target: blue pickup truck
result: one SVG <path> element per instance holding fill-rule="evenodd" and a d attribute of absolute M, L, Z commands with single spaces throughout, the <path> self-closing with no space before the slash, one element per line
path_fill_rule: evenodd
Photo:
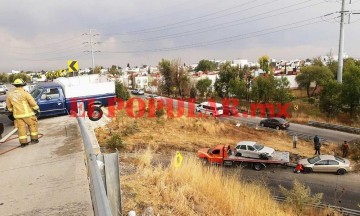
<path fill-rule="evenodd" d="M 71 114 L 72 110 L 76 114 L 81 115 L 83 111 L 88 111 L 87 114 L 90 120 L 95 121 L 99 120 L 103 114 L 101 107 L 105 107 L 109 105 L 109 101 L 115 101 L 115 85 L 113 81 L 109 81 L 104 77 L 97 75 L 91 75 L 87 76 L 71 77 L 67 78 L 63 77 L 57 79 L 53 82 L 46 82 L 38 83 L 31 92 L 31 94 L 39 105 L 41 112 L 40 117 L 52 116 L 64 114 Z M 8 115 L 10 119 L 14 118 L 10 115 Z"/>

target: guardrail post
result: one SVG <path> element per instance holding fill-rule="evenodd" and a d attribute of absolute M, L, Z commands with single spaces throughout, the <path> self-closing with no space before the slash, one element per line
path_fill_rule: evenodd
<path fill-rule="evenodd" d="M 120 184 L 119 161 L 118 152 L 114 153 L 104 155 L 105 168 L 106 186 L 107 195 L 109 199 L 110 207 L 111 210 L 113 215 L 118 215 L 120 216 L 122 214 L 121 207 L 121 201 Z"/>

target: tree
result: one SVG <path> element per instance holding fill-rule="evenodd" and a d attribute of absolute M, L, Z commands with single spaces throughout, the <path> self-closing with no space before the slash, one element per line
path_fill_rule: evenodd
<path fill-rule="evenodd" d="M 130 97 L 130 95 L 127 89 L 121 82 L 117 81 L 115 81 L 115 93 L 117 98 L 120 98 L 125 101 L 129 99 Z"/>
<path fill-rule="evenodd" d="M 273 100 L 276 102 L 283 104 L 290 102 L 294 100 L 294 97 L 290 88 L 289 89 L 290 84 L 289 80 L 284 76 L 283 75 L 280 79 L 276 79 L 276 84 L 275 82 L 276 87 Z"/>
<path fill-rule="evenodd" d="M 226 63 L 220 66 L 219 78 L 217 79 L 216 80 L 214 85 L 216 93 L 221 97 L 228 97 L 229 95 L 229 85 L 230 81 L 234 79 L 239 76 L 239 71 L 240 71 L 239 67 L 232 67 L 230 63 L 231 62 L 226 62 Z"/>
<path fill-rule="evenodd" d="M 186 96 L 190 94 L 190 79 L 187 74 L 187 71 L 181 65 L 180 60 L 173 60 L 171 61 L 163 59 L 162 60 L 159 64 L 159 69 L 162 76 L 162 80 L 160 86 L 161 91 L 168 95 L 175 94 L 175 98 L 177 95 L 182 96 Z"/>
<path fill-rule="evenodd" d="M 8 82 L 8 79 L 9 77 L 7 73 L 1 73 L 0 76 L 0 82 L 4 83 Z"/>
<path fill-rule="evenodd" d="M 295 210 L 297 214 L 298 215 L 302 215 L 302 213 L 305 208 L 309 203 L 317 205 L 320 204 L 323 194 L 319 193 L 313 195 L 312 196 L 310 187 L 307 187 L 299 182 L 298 180 L 294 180 L 293 187 L 292 189 L 287 189 L 280 185 L 279 187 L 281 192 L 286 198 L 286 202 L 290 204 Z"/>
<path fill-rule="evenodd" d="M 321 57 L 317 57 L 313 59 L 312 62 L 312 66 L 316 66 L 323 67 L 324 65 L 321 59 Z"/>
<path fill-rule="evenodd" d="M 168 60 L 162 59 L 160 63 L 159 61 L 159 70 L 162 76 L 162 81 L 160 85 L 161 90 L 167 95 L 169 96 L 172 92 L 173 81 L 172 78 L 171 62 Z"/>
<path fill-rule="evenodd" d="M 341 109 L 342 105 L 342 101 L 341 97 L 342 91 L 342 85 L 336 81 L 332 80 L 324 85 L 320 95 L 320 110 L 324 111 L 327 115 L 327 117 L 331 117 L 336 115 L 337 114 L 338 114 Z"/>
<path fill-rule="evenodd" d="M 310 66 L 306 67 L 302 67 L 301 73 L 296 76 L 296 80 L 300 88 L 305 88 L 307 91 L 307 95 L 309 98 L 314 96 L 316 90 L 319 85 L 323 85 L 333 79 L 333 75 L 331 71 L 326 67 L 320 66 Z M 310 94 L 310 88 L 312 83 L 316 84 L 312 92 Z"/>
<path fill-rule="evenodd" d="M 10 74 L 8 78 L 9 83 L 13 83 L 14 81 L 15 80 L 19 78 L 20 79 L 25 80 L 23 81 L 27 82 L 31 81 L 30 75 L 29 77 L 26 73 L 18 73 L 16 74 Z"/>
<path fill-rule="evenodd" d="M 215 63 L 213 61 L 205 60 L 201 60 L 198 64 L 198 65 L 195 69 L 195 71 L 202 71 L 206 72 L 213 71 L 216 67 Z"/>
<path fill-rule="evenodd" d="M 114 75 L 118 75 L 119 73 L 119 71 L 116 65 L 112 65 L 112 66 L 109 71 L 110 74 Z"/>
<path fill-rule="evenodd" d="M 277 85 L 277 81 L 276 81 L 274 76 L 272 75 L 269 75 L 265 76 L 259 76 L 257 77 L 253 80 L 250 94 L 252 99 L 253 100 L 257 102 L 267 103 L 271 101 L 275 96 Z"/>
<path fill-rule="evenodd" d="M 265 55 L 263 56 L 261 56 L 258 60 L 258 61 L 260 65 L 260 69 L 261 69 L 266 72 L 269 72 L 269 56 Z"/>
<path fill-rule="evenodd" d="M 360 67 L 355 65 L 348 67 L 346 71 L 344 70 L 342 97 L 344 104 L 349 106 L 350 110 L 349 111 L 352 117 L 354 117 L 358 107 L 360 106 Z"/>
<path fill-rule="evenodd" d="M 190 98 L 196 99 L 197 94 L 197 90 L 193 85 L 190 90 Z"/>
<path fill-rule="evenodd" d="M 230 80 L 229 87 L 229 92 L 234 95 L 239 99 L 246 99 L 247 97 L 247 90 L 245 81 L 240 79 L 239 77 L 234 78 L 236 79 Z"/>
<path fill-rule="evenodd" d="M 95 66 L 95 69 L 90 72 L 92 74 L 100 74 L 101 72 L 102 67 L 100 66 Z"/>
<path fill-rule="evenodd" d="M 199 92 L 201 97 L 204 97 L 209 90 L 210 87 L 212 83 L 212 80 L 208 79 L 210 78 L 207 78 L 199 80 L 196 84 L 196 88 Z"/>

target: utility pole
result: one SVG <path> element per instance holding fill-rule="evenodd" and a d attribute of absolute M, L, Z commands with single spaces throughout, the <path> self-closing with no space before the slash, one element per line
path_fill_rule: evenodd
<path fill-rule="evenodd" d="M 88 44 L 89 42 L 90 46 L 90 50 L 92 59 L 92 69 L 94 73 L 95 69 L 95 65 L 94 54 L 96 52 L 101 52 L 99 51 L 94 51 L 93 45 L 96 44 L 98 44 L 98 42 L 93 42 L 93 37 L 98 35 L 100 34 L 93 34 L 93 32 L 92 31 L 96 29 L 89 29 L 89 33 L 85 33 L 81 35 L 89 35 L 89 40 L 91 41 L 82 43 L 84 44 Z M 90 52 L 88 51 L 83 51 L 86 52 Z"/>
<path fill-rule="evenodd" d="M 95 70 L 94 55 L 93 49 L 92 36 L 92 29 L 89 30 L 90 42 L 91 52 L 92 58 L 92 62 L 93 74 Z"/>
<path fill-rule="evenodd" d="M 337 82 L 342 83 L 343 64 L 343 56 L 344 38 L 344 22 L 345 4 L 345 0 L 342 0 L 342 5 L 340 13 L 341 13 L 340 28 L 339 48 L 338 53 L 338 63 L 337 78 Z"/>

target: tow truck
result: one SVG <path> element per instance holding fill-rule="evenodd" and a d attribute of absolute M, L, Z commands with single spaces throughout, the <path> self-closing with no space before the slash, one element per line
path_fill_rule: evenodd
<path fill-rule="evenodd" d="M 255 170 L 259 171 L 265 168 L 270 165 L 280 165 L 286 167 L 289 162 L 289 152 L 275 151 L 274 156 L 268 159 L 260 159 L 243 157 L 236 155 L 236 149 L 231 149 L 231 147 L 223 145 L 218 145 L 213 148 L 206 148 L 198 150 L 197 154 L 199 158 L 204 160 L 206 162 L 212 164 L 228 166 L 251 166 Z"/>

